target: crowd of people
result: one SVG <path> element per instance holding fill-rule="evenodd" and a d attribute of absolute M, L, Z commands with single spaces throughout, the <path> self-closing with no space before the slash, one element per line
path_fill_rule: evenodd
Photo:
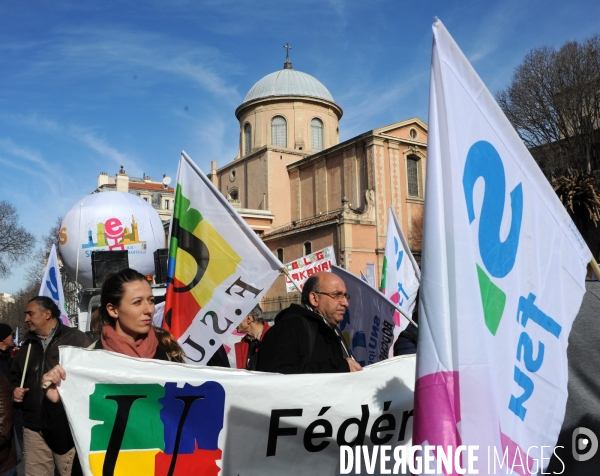
<path fill-rule="evenodd" d="M 125 269 L 108 277 L 102 285 L 100 306 L 92 317 L 91 330 L 94 340 L 80 330 L 63 325 L 60 319 L 60 311 L 54 301 L 48 297 L 38 296 L 30 300 L 24 312 L 24 320 L 29 329 L 19 350 L 13 358 L 11 349 L 14 345 L 12 328 L 0 322 L 0 476 L 14 476 L 20 455 L 19 441 L 16 436 L 14 416 L 22 413 L 25 472 L 27 476 L 79 475 L 82 471 L 58 389 L 67 376 L 59 361 L 58 346 L 65 345 L 93 349 L 102 349 L 134 357 L 185 363 L 186 359 L 182 348 L 169 332 L 152 324 L 155 307 L 152 290 L 145 276 L 132 269 Z M 350 299 L 342 279 L 331 273 L 314 273 L 304 284 L 300 305 L 293 304 L 278 314 L 272 327 L 265 321 L 259 305 L 239 323 L 237 330 L 245 336 L 235 345 L 236 367 L 240 369 L 288 374 L 362 371 L 362 367 L 355 361 L 338 325 L 344 318 Z M 207 365 L 230 366 L 222 347 Z M 402 353 L 413 352 L 416 347 L 407 346 L 405 341 Z"/>

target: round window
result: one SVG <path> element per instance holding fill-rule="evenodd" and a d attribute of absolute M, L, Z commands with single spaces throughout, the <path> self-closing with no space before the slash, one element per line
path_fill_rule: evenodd
<path fill-rule="evenodd" d="M 409 131 L 409 135 L 411 139 L 416 140 L 418 136 L 418 133 L 416 129 L 412 128 Z"/>
<path fill-rule="evenodd" d="M 229 177 L 231 182 L 235 181 L 236 175 L 236 170 L 234 169 L 233 168 L 230 172 Z"/>

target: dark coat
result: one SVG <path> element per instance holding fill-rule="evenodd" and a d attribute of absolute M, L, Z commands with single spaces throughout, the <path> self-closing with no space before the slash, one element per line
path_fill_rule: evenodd
<path fill-rule="evenodd" d="M 10 348 L 6 350 L 0 350 L 0 373 L 3 373 L 10 381 L 10 370 L 12 363 L 13 358 L 12 357 Z"/>
<path fill-rule="evenodd" d="M 280 312 L 275 319 L 275 324 L 265 336 L 260 345 L 257 371 L 274 372 L 285 374 L 350 372 L 349 365 L 344 357 L 339 339 L 333 329 L 327 324 L 320 315 L 294 303 L 290 307 Z M 306 357 L 309 353 L 308 344 L 309 337 L 306 324 L 316 327 L 315 343 L 309 360 L 305 363 Z"/>
<path fill-rule="evenodd" d="M 88 347 L 91 343 L 90 339 L 80 330 L 63 325 L 60 321 L 57 321 L 57 328 L 45 351 L 38 337 L 30 332 L 26 334 L 23 345 L 13 360 L 11 368 L 11 385 L 16 388 L 20 386 L 28 348 L 32 346 L 30 354 L 24 387 L 29 389 L 20 405 L 23 412 L 24 427 L 38 432 L 42 429 L 41 406 L 44 394 L 41 388 L 41 380 L 43 375 L 59 363 L 59 346 L 64 345 L 79 347 Z"/>
<path fill-rule="evenodd" d="M 586 451 L 578 452 L 577 447 L 573 449 L 575 430 L 582 427 L 593 433 L 600 439 L 600 369 L 600 281 L 586 281 L 586 290 L 580 309 L 574 321 L 568 339 L 567 355 L 568 363 L 568 395 L 565 414 L 554 452 L 550 453 L 551 459 L 545 474 L 558 474 L 582 476 L 598 476 L 600 466 L 600 450 L 588 460 L 581 461 L 575 460 L 574 453 L 584 455 L 591 455 L 591 445 L 587 446 Z"/>
<path fill-rule="evenodd" d="M 15 433 L 13 429 L 13 394 L 12 387 L 7 377 L 0 371 L 0 474 L 4 473 L 15 467 L 17 464 L 15 441 Z"/>
<path fill-rule="evenodd" d="M 417 328 L 410 323 L 407 328 L 399 334 L 398 338 L 394 344 L 393 351 L 393 355 L 396 356 L 402 355 L 415 354 L 417 350 L 416 344 L 417 344 Z"/>

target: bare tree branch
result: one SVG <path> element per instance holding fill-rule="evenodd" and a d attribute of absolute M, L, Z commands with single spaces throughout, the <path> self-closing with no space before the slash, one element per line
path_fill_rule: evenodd
<path fill-rule="evenodd" d="M 7 278 L 11 273 L 11 265 L 20 265 L 32 253 L 35 242 L 35 237 L 19 224 L 19 217 L 16 208 L 9 201 L 0 201 L 0 278 Z"/>
<path fill-rule="evenodd" d="M 537 48 L 527 54 L 523 62 L 515 71 L 510 85 L 496 95 L 497 101 L 548 178 L 567 174 L 569 169 L 576 169 L 588 174 L 600 169 L 600 34 L 580 42 L 568 42 L 558 50 L 548 47 Z"/>

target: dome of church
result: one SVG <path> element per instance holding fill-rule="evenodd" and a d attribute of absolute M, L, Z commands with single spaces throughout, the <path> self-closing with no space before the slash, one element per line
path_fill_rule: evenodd
<path fill-rule="evenodd" d="M 334 99 L 328 89 L 317 79 L 310 75 L 290 68 L 271 73 L 261 79 L 250 89 L 245 98 L 243 104 L 258 99 L 277 96 L 302 96 L 315 98 L 325 100 L 334 103 Z"/>

